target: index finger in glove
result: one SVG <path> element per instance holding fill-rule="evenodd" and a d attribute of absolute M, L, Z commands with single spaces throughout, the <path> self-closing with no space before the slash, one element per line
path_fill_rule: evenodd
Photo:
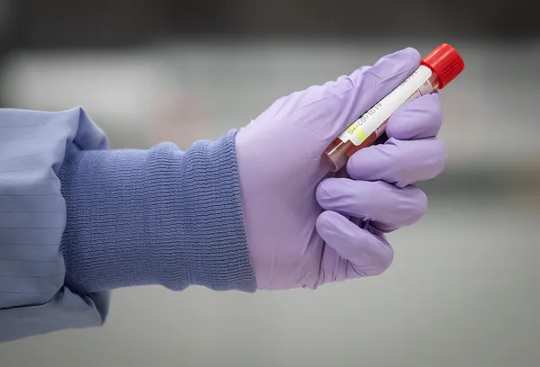
<path fill-rule="evenodd" d="M 437 92 L 432 94 L 424 95 L 404 105 L 395 112 L 389 119 L 386 128 L 386 132 L 387 136 L 402 140 L 408 140 L 435 137 L 439 131 L 442 123 L 442 115 L 441 110 L 440 97 Z"/>
<path fill-rule="evenodd" d="M 400 187 L 404 187 L 411 184 L 433 178 L 440 174 L 444 169 L 447 156 L 444 144 L 438 139 L 404 140 L 398 140 L 391 137 L 386 143 L 372 146 L 362 149 L 352 155 L 347 164 L 347 171 L 351 178 L 369 181 L 382 180 Z"/>

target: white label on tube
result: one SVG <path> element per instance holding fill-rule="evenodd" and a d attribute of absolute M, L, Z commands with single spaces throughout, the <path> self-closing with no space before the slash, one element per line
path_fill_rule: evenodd
<path fill-rule="evenodd" d="M 349 141 L 358 146 L 375 131 L 402 105 L 410 99 L 425 93 L 423 86 L 430 78 L 432 74 L 431 68 L 421 65 L 404 81 L 397 87 L 354 122 L 338 137 L 343 141 Z"/>

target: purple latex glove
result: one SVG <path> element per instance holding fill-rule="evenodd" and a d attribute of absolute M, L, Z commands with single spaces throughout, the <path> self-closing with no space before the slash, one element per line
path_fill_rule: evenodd
<path fill-rule="evenodd" d="M 326 147 L 353 121 L 392 90 L 418 67 L 421 58 L 416 50 L 408 48 L 382 58 L 374 65 L 356 70 L 351 75 L 280 98 L 250 124 L 239 131 L 236 142 L 250 259 L 255 270 L 258 289 L 281 289 L 299 287 L 316 287 L 322 283 L 382 273 L 391 264 L 393 252 L 382 233 L 416 222 L 423 214 L 427 206 L 426 194 L 410 184 L 435 177 L 443 170 L 446 156 L 443 145 L 435 138 L 441 123 L 439 96 L 435 94 L 423 96 L 405 105 L 392 116 L 387 125 L 388 141 L 384 144 L 372 146 L 355 153 L 347 163 L 348 178 L 328 178 L 328 169 L 321 157 Z"/>

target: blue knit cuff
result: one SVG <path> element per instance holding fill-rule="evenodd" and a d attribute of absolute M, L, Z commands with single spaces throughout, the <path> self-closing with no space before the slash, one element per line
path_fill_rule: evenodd
<path fill-rule="evenodd" d="M 202 285 L 216 290 L 237 289 L 248 291 L 255 291 L 255 278 L 249 260 L 240 193 L 240 187 L 233 131 L 223 138 L 214 142 L 198 141 L 180 159 L 176 146 L 172 144 L 163 144 L 151 152 L 148 176 L 149 182 L 161 181 L 162 185 L 149 185 L 147 198 L 151 201 L 147 206 L 151 214 L 149 224 L 153 231 L 152 246 L 161 249 L 153 252 L 155 265 L 168 270 L 161 273 L 161 283 L 172 289 L 181 289 L 190 284 Z M 178 246 L 179 237 L 182 245 Z"/>
<path fill-rule="evenodd" d="M 67 269 L 66 282 L 83 293 L 134 285 L 161 284 L 171 289 L 180 290 L 192 284 L 201 285 L 218 290 L 235 289 L 254 292 L 256 285 L 254 273 L 250 266 L 244 225 L 233 131 L 224 137 L 214 142 L 202 141 L 196 143 L 186 152 L 179 151 L 175 144 L 165 143 L 148 150 L 79 151 L 73 146 L 61 172 L 62 189 L 67 205 L 67 224 L 62 247 Z"/>

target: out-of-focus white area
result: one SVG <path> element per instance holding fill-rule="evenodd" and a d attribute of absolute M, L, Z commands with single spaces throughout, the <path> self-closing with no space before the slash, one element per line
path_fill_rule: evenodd
<path fill-rule="evenodd" d="M 396 250 L 394 265 L 383 276 L 324 286 L 317 291 L 299 290 L 245 294 L 234 292 L 217 293 L 198 287 L 177 293 L 152 286 L 114 291 L 109 321 L 103 328 L 61 332 L 0 345 L 0 367 L 126 366 L 307 366 L 516 367 L 536 367 L 540 358 L 540 250 L 537 227 L 540 222 L 540 117 L 540 43 L 512 44 L 473 42 L 456 45 L 466 60 L 466 72 L 443 92 L 445 123 L 441 135 L 448 144 L 449 160 L 447 174 L 428 186 L 433 191 L 427 216 L 416 226 L 400 230 L 389 237 Z M 231 128 L 243 126 L 265 109 L 273 100 L 292 91 L 333 79 L 400 47 L 411 45 L 426 53 L 439 41 L 406 42 L 371 39 L 352 43 L 326 41 L 244 42 L 209 41 L 159 44 L 143 48 L 108 51 L 12 51 L 0 76 L 0 87 L 6 106 L 58 110 L 81 104 L 108 133 L 115 147 L 145 147 L 168 138 L 185 148 L 195 139 L 216 137 Z M 520 181 L 512 181 L 513 173 L 519 173 Z"/>
<path fill-rule="evenodd" d="M 381 55 L 409 44 L 404 42 L 371 41 L 363 43 L 301 42 L 212 42 L 169 44 L 113 52 L 33 51 L 14 53 L 9 57 L 1 80 L 7 105 L 41 109 L 61 109 L 83 104 L 94 119 L 109 132 L 115 145 L 124 146 L 136 144 L 145 146 L 163 139 L 173 139 L 185 148 L 195 139 L 214 137 L 233 127 L 239 127 L 247 123 L 279 96 L 337 77 L 362 65 L 372 63 Z M 448 142 L 450 165 L 518 167 L 522 169 L 538 168 L 540 125 L 536 119 L 540 114 L 540 95 L 538 71 L 540 60 L 540 42 L 534 45 L 517 45 L 481 43 L 466 43 L 457 45 L 466 62 L 466 69 L 462 76 L 443 91 L 445 122 L 441 136 Z M 413 44 L 423 53 L 427 52 L 438 43 L 424 41 Z"/>
<path fill-rule="evenodd" d="M 325 367 L 329 366 L 412 367 L 424 366 L 535 367 L 540 359 L 538 344 L 540 337 L 539 247 L 535 235 L 538 224 L 540 199 L 527 198 L 527 205 L 494 199 L 473 201 L 467 198 L 434 201 L 428 216 L 414 228 L 404 229 L 390 237 L 396 251 L 394 265 L 383 276 L 323 286 L 318 291 L 300 290 L 246 294 L 235 292 L 218 293 L 195 287 L 177 294 L 154 286 L 114 291 L 110 319 L 104 328 L 67 331 L 0 345 L 2 367 L 41 366 L 127 366 L 296 366 Z"/>

